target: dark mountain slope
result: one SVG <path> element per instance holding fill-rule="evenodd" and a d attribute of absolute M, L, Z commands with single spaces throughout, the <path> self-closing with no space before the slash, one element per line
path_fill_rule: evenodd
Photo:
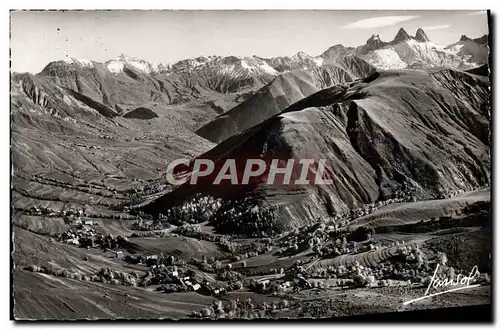
<path fill-rule="evenodd" d="M 196 191 L 233 200 L 238 196 L 252 194 L 263 203 L 279 206 L 280 214 L 276 228 L 290 228 L 316 221 L 318 216 L 345 212 L 351 207 L 393 197 L 399 192 L 411 190 L 420 198 L 438 197 L 448 190 L 469 189 L 488 183 L 490 179 L 490 151 L 485 134 L 489 130 L 488 101 L 488 84 L 482 80 L 458 71 L 445 70 L 430 72 L 385 72 L 363 82 L 359 81 L 348 85 L 328 88 L 292 105 L 281 113 L 246 131 L 230 138 L 200 157 L 214 159 L 219 166 L 228 158 L 236 158 L 238 163 L 244 163 L 245 159 L 259 157 L 266 160 L 273 158 L 286 159 L 326 159 L 328 175 L 334 184 L 321 186 L 267 185 L 258 181 L 248 186 L 211 186 L 213 177 L 202 181 L 196 186 L 186 184 L 142 207 L 144 211 L 152 213 L 163 212 L 170 206 L 190 199 Z"/>
<path fill-rule="evenodd" d="M 125 118 L 148 119 L 157 118 L 158 116 L 154 111 L 148 108 L 140 107 L 138 108 L 133 110 L 123 115 L 124 119 Z"/>
<path fill-rule="evenodd" d="M 486 64 L 479 67 L 465 71 L 471 74 L 473 74 L 483 76 L 489 76 L 490 72 L 489 73 L 489 68 L 487 64 Z"/>
<path fill-rule="evenodd" d="M 201 136 L 213 142 L 218 142 L 260 123 L 281 111 L 291 104 L 323 88 L 337 84 L 341 84 L 365 77 L 375 72 L 374 68 L 364 61 L 354 56 L 348 56 L 339 61 L 336 65 L 326 65 L 310 70 L 289 72 L 278 76 L 270 83 L 256 92 L 254 96 L 200 128 L 197 133 Z"/>

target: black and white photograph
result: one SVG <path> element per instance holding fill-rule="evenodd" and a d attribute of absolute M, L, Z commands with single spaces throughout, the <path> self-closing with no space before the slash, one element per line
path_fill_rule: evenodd
<path fill-rule="evenodd" d="M 10 10 L 10 197 L 11 319 L 17 321 L 186 320 L 199 323 L 210 320 L 346 320 L 383 319 L 384 315 L 400 319 L 453 311 L 456 320 L 468 317 L 488 321 L 470 308 L 491 308 L 493 259 L 492 166 L 492 12 L 486 8 L 482 10 Z"/>

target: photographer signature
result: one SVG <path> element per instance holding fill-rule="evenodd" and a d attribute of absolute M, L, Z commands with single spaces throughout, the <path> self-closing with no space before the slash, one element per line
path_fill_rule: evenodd
<path fill-rule="evenodd" d="M 475 282 L 475 280 L 480 274 L 477 265 L 473 267 L 469 275 L 469 276 L 458 274 L 455 279 L 451 278 L 444 279 L 440 279 L 436 277 L 437 272 L 439 268 L 439 264 L 438 264 L 433 275 L 425 293 L 423 296 L 409 301 L 404 302 L 403 305 L 407 305 L 417 301 L 447 293 L 455 291 L 468 289 L 480 286 L 480 284 L 470 284 Z M 454 286 L 455 287 L 447 290 L 429 294 L 431 287 L 435 289 L 445 288 Z"/>

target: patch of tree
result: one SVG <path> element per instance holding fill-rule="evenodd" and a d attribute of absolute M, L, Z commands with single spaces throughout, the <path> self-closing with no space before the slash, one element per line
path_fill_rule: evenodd
<path fill-rule="evenodd" d="M 152 220 L 148 220 L 139 219 L 139 220 L 134 222 L 131 227 L 132 230 L 143 231 L 151 231 L 162 230 L 164 227 L 162 223 L 163 222 Z"/>
<path fill-rule="evenodd" d="M 468 215 L 471 214 L 483 214 L 486 216 L 492 213 L 492 208 L 491 201 L 478 201 L 474 203 L 469 205 L 468 205 L 463 209 L 463 213 Z"/>
<path fill-rule="evenodd" d="M 269 302 L 265 301 L 259 304 L 250 298 L 244 299 L 246 300 L 234 299 L 225 302 L 218 300 L 214 301 L 212 305 L 206 307 L 200 311 L 192 313 L 192 317 L 208 319 L 258 319 L 271 318 L 275 317 L 277 311 L 289 308 L 291 305 L 288 300 L 283 299 L 275 302 Z"/>
<path fill-rule="evenodd" d="M 192 200 L 183 204 L 167 209 L 165 214 L 159 214 L 159 220 L 163 222 L 167 222 L 175 225 L 196 224 L 208 221 L 217 211 L 221 205 L 221 199 L 216 199 L 213 197 L 200 194 L 197 194 Z"/>
<path fill-rule="evenodd" d="M 278 231 L 278 207 L 270 205 L 264 205 L 256 197 L 248 197 L 231 200 L 224 200 L 221 206 L 213 215 L 210 219 L 210 223 L 216 228 L 218 232 L 226 234 L 235 234 L 254 237 L 273 237 Z"/>
<path fill-rule="evenodd" d="M 375 233 L 375 231 L 373 227 L 366 226 L 362 226 L 360 227 L 359 227 L 354 231 L 348 234 L 347 240 L 349 241 L 353 241 L 358 242 L 369 240 Z"/>
<path fill-rule="evenodd" d="M 29 265 L 24 268 L 25 269 L 32 272 L 38 272 L 54 276 L 67 278 L 84 281 L 97 282 L 108 284 L 131 286 L 136 286 L 140 276 L 135 272 L 128 273 L 112 270 L 108 268 L 103 268 L 95 274 L 86 274 L 79 270 L 75 269 L 71 269 L 69 270 L 61 268 L 57 268 L 52 266 L 45 266 Z"/>
<path fill-rule="evenodd" d="M 377 233 L 403 232 L 410 233 L 423 233 L 448 229 L 456 229 L 460 227 L 469 227 L 478 226 L 489 227 L 491 224 L 492 216 L 491 211 L 480 211 L 478 212 L 474 211 L 463 217 L 443 216 L 436 218 L 431 218 L 427 221 L 423 219 L 420 222 L 401 225 L 377 227 Z"/>

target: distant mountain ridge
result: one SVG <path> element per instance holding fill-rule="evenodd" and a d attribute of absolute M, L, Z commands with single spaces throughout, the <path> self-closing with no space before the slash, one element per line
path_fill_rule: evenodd
<path fill-rule="evenodd" d="M 27 88 L 29 95 L 62 95 L 64 103 L 69 98 L 76 98 L 91 108 L 108 116 L 115 117 L 141 107 L 161 112 L 168 107 L 186 105 L 196 114 L 190 122 L 190 127 L 212 141 L 218 141 L 252 124 L 257 117 L 246 120 L 230 118 L 222 115 L 239 105 L 249 104 L 267 95 L 273 101 L 268 104 L 269 116 L 301 98 L 328 86 L 315 83 L 323 80 L 338 83 L 342 83 L 368 76 L 373 70 L 414 69 L 441 67 L 469 70 L 487 65 L 489 52 L 487 35 L 477 38 L 470 38 L 464 35 L 455 43 L 444 47 L 432 43 L 423 29 L 418 29 L 413 37 L 401 28 L 392 41 L 385 42 L 376 34 L 372 35 L 363 46 L 347 47 L 339 44 L 332 46 L 318 56 L 311 56 L 301 51 L 291 56 L 281 56 L 266 59 L 255 55 L 246 57 L 228 56 L 201 56 L 176 62 L 172 64 L 159 64 L 123 54 L 102 63 L 83 59 L 70 58 L 49 63 L 38 75 L 22 74 L 23 88 Z M 226 120 L 238 124 L 226 126 L 225 131 L 208 132 L 214 123 L 213 118 L 217 121 Z M 275 80 L 279 83 L 276 92 L 266 93 L 260 96 L 254 94 Z M 55 105 L 50 107 L 49 113 L 72 117 L 69 112 Z M 302 90 L 288 87 L 288 78 L 297 81 Z M 318 81 L 317 73 L 325 74 Z M 26 104 L 22 107 L 29 111 L 30 106 Z M 332 72 L 331 66 L 336 67 Z"/>
<path fill-rule="evenodd" d="M 447 46 L 442 46 L 432 43 L 422 28 L 417 29 L 415 36 L 411 36 L 405 29 L 400 28 L 392 41 L 387 42 L 382 40 L 378 34 L 374 34 L 367 40 L 365 44 L 357 47 L 346 47 L 340 44 L 332 46 L 323 53 L 317 56 L 311 56 L 301 51 L 291 56 L 281 56 L 269 58 L 263 58 L 255 55 L 251 56 L 201 56 L 194 58 L 182 60 L 172 64 L 155 63 L 122 54 L 103 63 L 104 68 L 112 74 L 122 74 L 128 69 L 137 70 L 147 74 L 180 74 L 209 71 L 233 77 L 245 78 L 270 75 L 275 76 L 281 73 L 290 71 L 311 69 L 329 62 L 334 62 L 347 55 L 358 55 L 379 69 L 393 69 L 441 66 L 462 69 L 468 69 L 484 64 L 489 52 L 488 47 L 488 35 L 472 38 L 463 35 L 458 42 Z M 47 71 L 47 67 L 56 65 L 77 66 L 90 68 L 98 63 L 90 60 L 70 58 L 62 61 L 51 62 L 42 71 Z M 468 45 L 458 48 L 453 46 L 457 45 Z"/>

